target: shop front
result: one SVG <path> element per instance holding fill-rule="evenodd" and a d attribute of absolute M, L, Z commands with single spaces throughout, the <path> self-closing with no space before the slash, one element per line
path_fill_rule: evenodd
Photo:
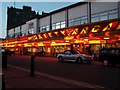
<path fill-rule="evenodd" d="M 34 34 L 10 40 L 6 40 L 2 42 L 2 47 L 6 47 L 5 48 L 10 50 L 15 51 L 15 55 L 28 55 L 35 54 L 39 56 L 46 56 L 55 57 L 58 55 L 56 54 L 62 53 L 66 50 L 79 50 L 81 53 L 85 53 L 89 54 L 87 49 L 91 49 L 94 53 L 95 52 L 99 51 L 100 48 L 107 48 L 116 47 L 120 47 L 120 43 L 119 45 L 120 39 L 120 19 L 114 19 L 116 20 L 104 21 L 95 23 L 87 24 L 71 27 L 66 28 L 62 29 L 55 30 L 42 33 Z"/>

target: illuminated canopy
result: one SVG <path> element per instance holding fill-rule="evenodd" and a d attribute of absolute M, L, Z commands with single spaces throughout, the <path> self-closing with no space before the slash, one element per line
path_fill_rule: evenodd
<path fill-rule="evenodd" d="M 56 40 L 65 39 L 63 40 L 70 39 L 77 39 L 81 38 L 88 37 L 91 39 L 98 38 L 100 39 L 101 38 L 115 36 L 115 35 L 117 36 L 115 37 L 120 36 L 120 19 L 114 19 L 116 20 L 112 20 L 99 22 L 83 25 L 80 25 L 72 27 L 60 29 L 52 31 L 50 31 L 42 33 L 34 34 L 26 36 L 13 39 L 9 40 L 6 40 L 1 43 L 12 44 L 10 43 L 14 44 L 13 43 L 15 44 L 16 43 L 20 44 L 18 43 L 37 42 L 48 40 Z M 78 42 L 77 40 L 76 42 Z M 79 42 L 81 42 L 80 40 Z"/>

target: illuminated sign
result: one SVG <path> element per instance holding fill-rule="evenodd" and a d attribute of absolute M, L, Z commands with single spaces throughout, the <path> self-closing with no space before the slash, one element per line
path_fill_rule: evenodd
<path fill-rule="evenodd" d="M 117 28 L 117 30 L 120 30 L 120 23 Z"/>
<path fill-rule="evenodd" d="M 93 36 L 93 34 L 89 34 L 89 37 L 92 38 Z"/>
<path fill-rule="evenodd" d="M 59 36 L 58 33 L 58 31 L 55 31 L 54 34 L 58 36 Z"/>
<path fill-rule="evenodd" d="M 75 28 L 71 34 L 73 36 L 77 35 L 78 33 L 78 28 L 76 28 L 76 30 Z"/>
<path fill-rule="evenodd" d="M 70 40 L 74 38 L 74 36 L 68 36 L 64 38 L 66 40 Z"/>
<path fill-rule="evenodd" d="M 80 33 L 81 34 L 87 34 L 89 27 L 84 27 Z"/>
<path fill-rule="evenodd" d="M 120 29 L 120 24 L 119 22 L 118 24 L 119 20 L 114 20 L 116 21 L 111 21 L 101 22 L 90 24 L 77 26 L 68 28 L 61 29 L 47 32 L 43 33 L 36 34 L 32 35 L 24 36 L 26 37 L 21 37 L 9 40 L 2 41 L 3 44 L 3 42 L 9 44 L 24 43 L 28 41 L 44 40 L 51 39 L 51 40 L 56 39 L 63 37 L 65 40 L 78 39 L 82 37 L 88 37 L 89 39 L 101 36 L 109 37 L 111 33 L 112 34 L 113 33 L 109 32 L 114 30 L 115 31 L 115 35 L 118 34 L 119 34 Z M 117 31 L 118 29 L 119 31 Z M 77 40 L 76 42 L 78 42 Z M 40 44 L 39 45 L 40 47 Z M 41 45 L 42 47 L 42 44 Z"/>
<path fill-rule="evenodd" d="M 66 36 L 65 31 L 66 30 L 61 30 L 63 31 L 60 31 L 63 36 Z"/>
<path fill-rule="evenodd" d="M 100 31 L 100 25 L 96 25 L 92 28 L 91 32 L 96 32 Z"/>
<path fill-rule="evenodd" d="M 44 38 L 48 38 L 48 37 L 47 33 L 45 33 L 43 34 Z"/>
<path fill-rule="evenodd" d="M 33 35 L 33 36 L 28 37 L 28 40 L 37 40 L 38 39 L 37 35 Z"/>
<path fill-rule="evenodd" d="M 116 22 L 112 22 L 107 25 L 102 31 L 104 32 L 105 31 L 110 31 L 111 30 L 117 25 L 118 21 L 114 21 Z"/>
<path fill-rule="evenodd" d="M 110 36 L 110 32 L 106 32 L 105 35 L 106 36 Z"/>
<path fill-rule="evenodd" d="M 48 33 L 49 37 L 53 38 L 52 37 L 52 33 L 50 33 L 52 32 Z"/>
<path fill-rule="evenodd" d="M 40 35 L 42 34 L 38 34 L 38 39 L 42 39 L 44 38 Z"/>
<path fill-rule="evenodd" d="M 90 39 L 89 44 L 93 44 L 102 43 L 106 43 L 106 41 L 104 40 L 91 40 Z"/>

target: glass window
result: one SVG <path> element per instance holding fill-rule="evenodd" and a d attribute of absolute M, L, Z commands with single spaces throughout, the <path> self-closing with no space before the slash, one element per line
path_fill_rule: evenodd
<path fill-rule="evenodd" d="M 64 28 L 65 26 L 65 21 L 62 21 L 61 24 L 61 28 Z"/>
<path fill-rule="evenodd" d="M 94 17 L 90 20 L 93 22 L 95 22 L 99 21 L 99 17 Z"/>
<path fill-rule="evenodd" d="M 75 24 L 74 25 L 74 20 L 69 20 L 69 26 L 74 26 Z"/>
<path fill-rule="evenodd" d="M 34 29 L 32 28 L 33 29 L 29 29 L 28 32 L 30 34 L 34 34 Z"/>
<path fill-rule="evenodd" d="M 106 11 L 105 13 L 101 13 L 100 16 L 100 21 L 104 20 L 108 20 L 108 13 Z"/>
<path fill-rule="evenodd" d="M 41 26 L 39 31 L 42 32 L 49 31 L 50 30 L 49 25 L 44 25 L 46 26 Z"/>
<path fill-rule="evenodd" d="M 81 23 L 82 24 L 86 24 L 87 22 L 87 16 L 83 17 L 82 16 Z"/>
<path fill-rule="evenodd" d="M 16 38 L 20 36 L 20 32 L 16 33 L 15 34 L 15 38 Z"/>
<path fill-rule="evenodd" d="M 56 29 L 55 24 L 52 24 L 52 30 Z"/>
<path fill-rule="evenodd" d="M 60 27 L 60 22 L 56 23 L 56 29 L 59 29 Z"/>
<path fill-rule="evenodd" d="M 48 24 L 46 27 L 46 31 L 49 31 L 50 29 Z"/>
<path fill-rule="evenodd" d="M 26 35 L 26 31 L 21 31 L 21 36 L 25 36 Z"/>
<path fill-rule="evenodd" d="M 10 38 L 14 38 L 14 34 L 9 34 L 8 37 Z"/>
<path fill-rule="evenodd" d="M 80 24 L 80 20 L 78 21 L 79 20 L 75 21 L 75 25 L 79 25 Z"/>
<path fill-rule="evenodd" d="M 113 10 L 109 12 L 109 19 L 119 18 L 118 17 L 118 10 Z"/>
<path fill-rule="evenodd" d="M 46 31 L 46 27 L 44 25 L 42 28 L 41 26 L 42 32 Z"/>
<path fill-rule="evenodd" d="M 94 14 L 96 15 L 92 15 L 91 21 L 94 22 L 95 22 L 99 21 L 100 17 L 99 19 L 99 14 Z"/>
<path fill-rule="evenodd" d="M 109 17 L 109 19 L 113 19 L 118 18 L 118 14 L 116 13 L 112 14 L 110 14 Z"/>

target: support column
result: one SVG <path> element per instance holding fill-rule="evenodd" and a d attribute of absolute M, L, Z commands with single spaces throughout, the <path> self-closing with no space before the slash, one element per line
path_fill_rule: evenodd
<path fill-rule="evenodd" d="M 120 18 L 120 0 L 118 3 L 118 18 Z"/>
<path fill-rule="evenodd" d="M 88 2 L 87 15 L 88 13 L 88 23 L 91 23 L 91 2 Z"/>

